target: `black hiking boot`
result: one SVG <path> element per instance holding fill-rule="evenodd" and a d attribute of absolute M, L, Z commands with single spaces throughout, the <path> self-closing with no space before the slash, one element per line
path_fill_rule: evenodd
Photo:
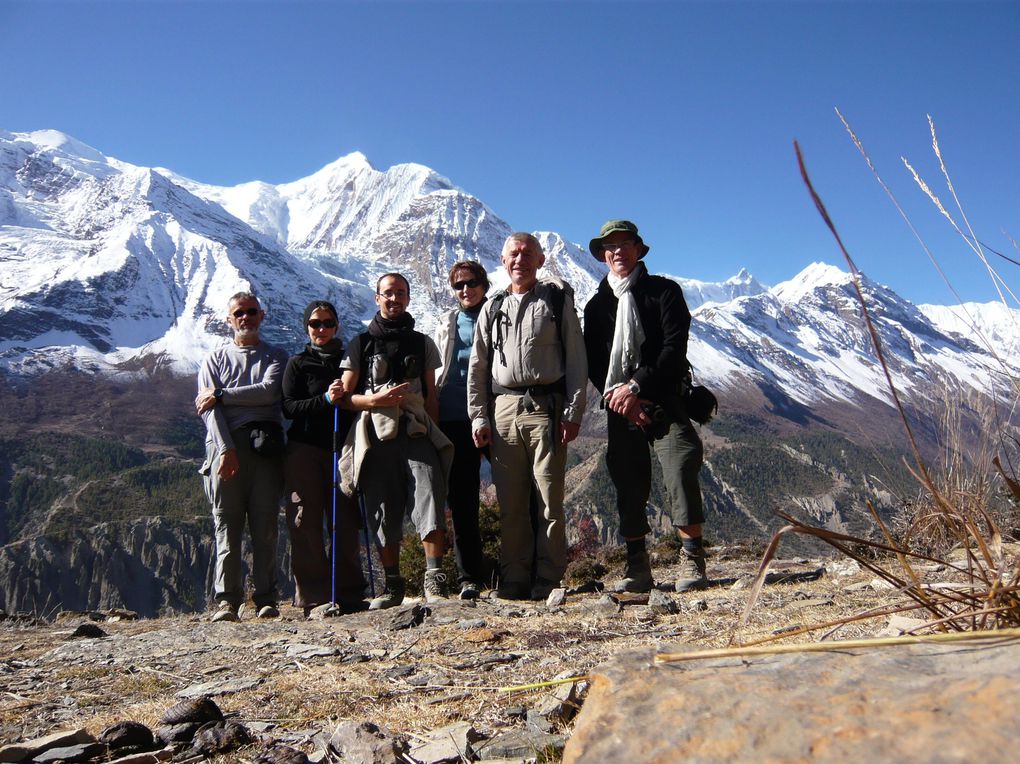
<path fill-rule="evenodd" d="M 649 556 L 646 550 L 635 554 L 628 554 L 624 578 L 613 583 L 607 589 L 612 592 L 648 593 L 654 585 Z"/>

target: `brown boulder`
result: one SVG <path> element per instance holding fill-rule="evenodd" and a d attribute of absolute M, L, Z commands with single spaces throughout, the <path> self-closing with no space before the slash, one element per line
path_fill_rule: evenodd
<path fill-rule="evenodd" d="M 1014 762 L 1020 745 L 1020 719 L 1015 712 L 1015 699 L 1020 693 L 1020 678 L 1015 669 L 1020 659 L 1020 643 L 921 644 L 827 652 L 707 659 L 655 664 L 653 649 L 624 654 L 592 671 L 593 683 L 564 753 L 563 763 L 622 761 L 649 763 L 687 761 L 965 761 Z"/>

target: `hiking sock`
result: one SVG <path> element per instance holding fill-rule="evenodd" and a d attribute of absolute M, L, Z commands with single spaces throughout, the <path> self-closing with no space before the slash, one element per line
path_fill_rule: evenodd
<path fill-rule="evenodd" d="M 391 579 L 400 578 L 399 564 L 389 566 L 384 566 L 384 574 L 387 579 Z"/>
<path fill-rule="evenodd" d="M 629 539 L 625 541 L 626 545 L 627 557 L 633 557 L 641 554 L 646 551 L 646 541 L 644 536 L 639 537 L 641 538 L 631 540 Z"/>
<path fill-rule="evenodd" d="M 430 557 L 426 556 L 426 568 L 429 570 L 441 570 L 443 557 Z"/>
<path fill-rule="evenodd" d="M 682 544 L 684 552 L 689 556 L 695 558 L 704 556 L 704 550 L 701 536 L 696 538 L 682 538 Z"/>

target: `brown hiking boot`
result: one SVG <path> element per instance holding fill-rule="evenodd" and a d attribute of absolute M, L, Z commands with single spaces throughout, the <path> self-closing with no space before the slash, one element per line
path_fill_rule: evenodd
<path fill-rule="evenodd" d="M 381 595 L 370 601 L 369 608 L 371 610 L 386 609 L 396 607 L 402 604 L 406 590 L 406 583 L 404 578 L 399 576 L 393 577 L 387 576 L 385 582 L 385 588 Z"/>
<path fill-rule="evenodd" d="M 706 574 L 706 563 L 704 554 L 693 556 L 683 551 L 675 585 L 675 592 L 684 592 L 707 587 L 708 581 Z"/>
<path fill-rule="evenodd" d="M 644 551 L 627 557 L 625 576 L 608 587 L 608 591 L 620 593 L 624 592 L 637 593 L 649 593 L 654 585 L 648 552 Z"/>
<path fill-rule="evenodd" d="M 423 588 L 424 598 L 426 602 L 431 603 L 441 601 L 447 599 L 447 587 L 446 589 L 447 576 L 440 570 L 426 570 L 424 575 Z"/>

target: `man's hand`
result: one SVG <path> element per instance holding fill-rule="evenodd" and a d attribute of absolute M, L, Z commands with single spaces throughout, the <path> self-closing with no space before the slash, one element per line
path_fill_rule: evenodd
<path fill-rule="evenodd" d="M 340 379 L 336 379 L 329 385 L 328 392 L 329 400 L 336 406 L 344 396 L 346 392 L 345 386 Z"/>
<path fill-rule="evenodd" d="M 196 397 L 194 401 L 197 415 L 200 415 L 212 409 L 216 405 L 217 400 L 214 394 L 214 388 L 203 388 Z"/>
<path fill-rule="evenodd" d="M 651 423 L 651 419 L 647 416 L 641 408 L 641 404 L 648 402 L 640 398 L 629 389 L 627 385 L 619 385 L 604 396 L 611 410 L 627 419 L 631 422 L 640 426 L 644 426 Z"/>
<path fill-rule="evenodd" d="M 400 406 L 403 400 L 410 391 L 410 383 L 405 382 L 399 385 L 366 396 L 368 400 L 370 408 L 374 408 Z"/>
<path fill-rule="evenodd" d="M 239 461 L 236 449 L 227 449 L 221 456 L 217 473 L 222 481 L 227 481 L 236 476 L 239 470 Z"/>
<path fill-rule="evenodd" d="M 566 444 L 572 441 L 578 436 L 580 425 L 576 423 L 565 421 L 560 422 L 561 443 Z"/>
<path fill-rule="evenodd" d="M 476 430 L 473 430 L 472 435 L 475 446 L 480 449 L 488 446 L 491 442 L 491 432 L 489 427 L 483 427 Z"/>

